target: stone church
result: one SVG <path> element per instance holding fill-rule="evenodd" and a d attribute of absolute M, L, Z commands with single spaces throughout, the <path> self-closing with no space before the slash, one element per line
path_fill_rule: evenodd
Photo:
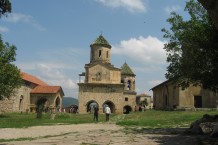
<path fill-rule="evenodd" d="M 85 64 L 85 72 L 79 74 L 80 78 L 84 76 L 84 82 L 78 82 L 79 90 L 78 96 L 79 108 L 79 113 L 86 113 L 90 112 L 93 104 L 97 105 L 99 108 L 99 113 L 104 113 L 104 108 L 107 104 L 110 108 L 112 113 L 127 113 L 133 110 L 136 105 L 135 79 L 135 75 L 136 76 L 126 62 L 125 62 L 121 68 L 117 68 L 113 66 L 110 62 L 111 56 L 110 52 L 111 50 L 111 46 L 105 38 L 101 34 L 90 46 L 91 50 L 90 51 L 90 63 Z"/>
<path fill-rule="evenodd" d="M 153 92 L 153 107 L 158 110 L 163 110 L 182 109 L 187 109 L 206 108 L 215 108 L 217 107 L 218 99 L 218 93 L 212 91 L 207 89 L 205 89 L 201 86 L 195 86 L 191 85 L 187 88 L 183 89 L 183 88 L 178 86 L 178 84 L 173 82 L 173 81 L 168 80 L 156 86 L 151 89 Z"/>
<path fill-rule="evenodd" d="M 8 98 L 7 98 L 1 100 L 0 98 L 0 113 L 3 112 L 35 112 L 37 108 L 41 105 L 44 109 L 44 111 L 52 110 L 54 111 L 62 107 L 62 99 L 64 95 L 64 93 L 61 87 L 62 86 L 51 86 L 46 83 L 38 78 L 32 75 L 28 74 L 24 72 L 21 72 L 21 76 L 23 81 L 23 83 L 20 88 L 16 89 L 13 95 Z"/>

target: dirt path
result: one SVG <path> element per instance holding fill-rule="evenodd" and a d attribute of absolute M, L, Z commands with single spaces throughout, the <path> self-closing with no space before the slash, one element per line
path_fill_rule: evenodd
<path fill-rule="evenodd" d="M 0 129 L 0 139 L 6 139 L 6 142 L 0 144 L 15 145 L 33 145 L 37 144 L 44 145 L 178 145 L 185 145 L 194 144 L 194 139 L 188 136 L 166 135 L 149 134 L 139 133 L 131 131 L 127 131 L 124 127 L 118 126 L 112 123 L 95 123 L 91 124 L 67 125 L 45 126 L 39 126 L 27 128 L 17 129 L 8 128 L 6 129 Z M 13 139 L 17 139 L 16 140 L 8 142 Z M 22 141 L 17 141 L 19 139 Z"/>

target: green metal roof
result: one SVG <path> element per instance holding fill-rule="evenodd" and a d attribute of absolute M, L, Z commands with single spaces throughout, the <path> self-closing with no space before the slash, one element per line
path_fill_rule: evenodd
<path fill-rule="evenodd" d="M 135 75 L 127 63 L 125 62 L 121 68 L 121 74 L 130 75 L 134 75 L 135 77 Z"/>
<path fill-rule="evenodd" d="M 111 46 L 105 38 L 101 35 L 90 45 L 93 46 L 91 45 L 96 45 L 105 46 L 111 48 Z"/>

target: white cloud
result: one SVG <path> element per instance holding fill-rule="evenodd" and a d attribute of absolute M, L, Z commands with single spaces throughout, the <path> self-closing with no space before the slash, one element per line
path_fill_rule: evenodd
<path fill-rule="evenodd" d="M 120 8 L 118 7 L 124 8 L 133 13 L 136 12 L 146 12 L 147 10 L 146 4 L 142 2 L 144 1 L 141 0 L 96 0 L 96 1 L 101 3 L 105 5 L 106 6 L 114 8 Z"/>
<path fill-rule="evenodd" d="M 28 22 L 32 21 L 33 17 L 32 16 L 19 13 L 12 13 L 8 15 L 9 16 L 5 18 L 5 21 L 14 23 L 21 22 Z"/>
<path fill-rule="evenodd" d="M 46 82 L 51 85 L 59 85 L 63 87 L 64 88 L 68 89 L 72 89 L 77 88 L 76 82 L 75 84 L 74 81 L 65 74 L 63 70 L 63 66 L 59 67 L 57 67 L 58 65 L 54 66 L 56 65 L 50 64 L 42 63 L 40 64 L 35 65 L 35 70 L 37 70 L 39 77 Z"/>
<path fill-rule="evenodd" d="M 78 80 L 75 80 L 75 81 L 65 74 L 66 67 L 67 68 L 69 68 L 69 66 L 59 63 L 39 63 L 29 62 L 27 63 L 23 63 L 17 64 L 20 69 L 25 72 L 26 71 L 31 71 L 35 73 L 31 75 L 37 74 L 36 76 L 40 78 L 42 80 L 50 85 L 59 86 L 61 86 L 63 89 L 65 93 L 65 95 L 69 96 L 73 96 L 72 92 L 68 90 L 74 90 L 78 88 L 76 82 Z"/>
<path fill-rule="evenodd" d="M 169 14 L 174 11 L 175 12 L 180 10 L 182 8 L 180 6 L 176 5 L 172 6 L 166 6 L 164 10 Z"/>
<path fill-rule="evenodd" d="M 1 26 L 0 27 L 0 33 L 8 32 L 9 30 L 7 27 Z"/>
<path fill-rule="evenodd" d="M 155 37 L 149 36 L 146 38 L 145 38 L 141 36 L 138 38 L 132 38 L 128 40 L 124 40 L 120 42 L 121 43 L 112 47 L 111 53 L 114 54 L 128 57 L 134 60 L 143 64 L 147 64 L 151 65 L 156 64 L 165 64 L 166 62 L 166 53 L 164 49 L 163 50 L 164 44 L 165 42 L 161 41 L 157 38 Z"/>
<path fill-rule="evenodd" d="M 8 15 L 9 16 L 3 19 L 7 22 L 16 23 L 20 22 L 24 23 L 29 24 L 36 29 L 40 31 L 46 31 L 46 29 L 42 26 L 30 15 L 23 14 L 19 13 L 12 13 Z"/>

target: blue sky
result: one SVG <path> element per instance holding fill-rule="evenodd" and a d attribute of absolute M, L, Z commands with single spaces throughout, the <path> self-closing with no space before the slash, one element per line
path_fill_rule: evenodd
<path fill-rule="evenodd" d="M 169 24 L 165 21 L 170 15 L 170 11 L 175 11 L 186 18 L 187 14 L 184 12 L 185 0 L 33 0 L 29 1 L 25 0 L 11 0 L 12 4 L 12 13 L 6 18 L 1 18 L 0 23 L 0 32 L 4 41 L 8 42 L 17 46 L 17 59 L 15 63 L 21 70 L 38 77 L 51 85 L 58 85 L 62 86 L 66 97 L 72 97 L 77 98 L 78 92 L 78 88 L 77 84 L 79 79 L 78 74 L 84 71 L 84 65 L 90 62 L 90 44 L 102 33 L 112 46 L 111 53 L 111 63 L 116 67 L 120 68 L 124 62 L 127 62 L 136 75 L 136 90 L 138 94 L 144 93 L 152 95 L 152 91 L 149 91 L 152 87 L 166 80 L 165 76 L 167 64 L 166 61 L 166 53 L 163 49 L 163 45 L 168 41 L 163 39 L 162 28 L 169 28 Z"/>

